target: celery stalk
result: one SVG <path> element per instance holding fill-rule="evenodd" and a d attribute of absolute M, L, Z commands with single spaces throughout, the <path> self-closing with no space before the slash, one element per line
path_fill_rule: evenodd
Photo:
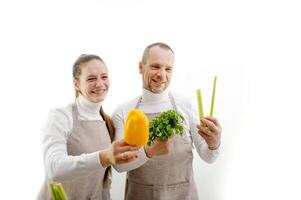
<path fill-rule="evenodd" d="M 215 96 L 216 86 L 217 76 L 214 77 L 213 88 L 212 95 L 211 104 L 210 115 L 212 118 L 213 114 L 214 106 Z"/>
<path fill-rule="evenodd" d="M 59 195 L 57 191 L 57 187 L 55 183 L 51 183 L 50 186 L 51 193 L 52 199 L 53 200 L 61 200 L 61 197 L 60 199 Z"/>
<path fill-rule="evenodd" d="M 57 192 L 58 192 L 61 199 L 62 200 L 68 200 L 68 198 L 65 192 L 61 183 L 58 183 L 57 186 Z"/>
<path fill-rule="evenodd" d="M 55 187 L 53 183 L 51 183 L 50 186 L 51 198 L 52 200 L 56 200 L 56 195 L 55 190 L 54 186 Z"/>
<path fill-rule="evenodd" d="M 203 110 L 202 99 L 201 92 L 199 88 L 197 91 L 197 98 L 198 102 L 199 114 L 200 119 L 202 119 L 204 116 Z"/>
<path fill-rule="evenodd" d="M 50 188 L 52 200 L 68 200 L 68 198 L 65 192 L 61 183 L 50 183 Z"/>

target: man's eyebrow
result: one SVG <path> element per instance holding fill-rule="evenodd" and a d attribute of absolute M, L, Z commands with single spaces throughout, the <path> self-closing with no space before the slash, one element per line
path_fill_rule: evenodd
<path fill-rule="evenodd" d="M 162 64 L 158 63 L 152 63 L 150 64 L 151 66 L 155 65 L 159 65 L 160 66 Z"/>

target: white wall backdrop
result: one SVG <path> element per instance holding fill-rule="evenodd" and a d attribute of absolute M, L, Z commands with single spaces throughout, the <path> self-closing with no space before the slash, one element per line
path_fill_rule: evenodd
<path fill-rule="evenodd" d="M 237 0 L 222 1 L 218 0 L 208 1 L 135 0 L 95 1 L 15 1 L 0 1 L 0 74 L 0 87 L 1 91 L 0 106 L 0 121 L 1 131 L 0 150 L 1 154 L 0 177 L 1 199 L 34 199 L 42 183 L 44 175 L 40 142 L 40 128 L 49 109 L 69 103 L 74 100 L 71 71 L 72 65 L 77 56 L 83 53 L 92 53 L 100 55 L 107 63 L 111 80 L 111 89 L 105 101 L 106 112 L 111 113 L 118 104 L 139 95 L 141 88 L 141 78 L 138 73 L 138 62 L 145 46 L 153 42 L 162 41 L 171 45 L 176 55 L 175 69 L 171 88 L 189 97 L 196 104 L 195 89 L 202 88 L 204 105 L 209 112 L 213 75 L 218 75 L 215 114 L 221 122 L 223 127 L 222 147 L 223 151 L 218 160 L 212 165 L 208 165 L 195 156 L 194 166 L 200 199 L 212 200 L 259 199 L 300 199 L 300 151 L 300 97 L 301 37 L 301 7 L 299 1 L 287 0 L 272 1 L 266 0 L 241 1 Z M 122 200 L 125 174 L 114 173 L 112 191 L 113 200 Z"/>

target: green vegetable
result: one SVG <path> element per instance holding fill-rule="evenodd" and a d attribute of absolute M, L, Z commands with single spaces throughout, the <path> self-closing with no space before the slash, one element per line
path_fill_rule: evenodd
<path fill-rule="evenodd" d="M 199 111 L 199 116 L 200 120 L 204 117 L 203 106 L 202 102 L 202 98 L 200 89 L 198 89 L 197 92 L 197 99 Z M 215 97 L 216 87 L 217 76 L 214 77 L 213 86 L 212 95 L 210 111 L 210 115 L 211 117 L 213 116 L 214 106 Z M 201 121 L 201 126 L 205 126 L 204 125 Z"/>
<path fill-rule="evenodd" d="M 56 191 L 56 187 L 52 182 L 50 185 L 50 188 L 52 200 L 59 200 L 60 199 Z"/>
<path fill-rule="evenodd" d="M 184 117 L 180 114 L 173 110 L 167 110 L 156 117 L 150 122 L 149 133 L 149 139 L 147 144 L 150 146 L 154 143 L 154 141 L 158 138 L 163 141 L 166 140 L 174 133 L 181 135 L 183 134 L 183 128 L 182 123 L 184 119 Z"/>
<path fill-rule="evenodd" d="M 211 118 L 213 116 L 213 112 L 214 106 L 215 96 L 216 86 L 217 76 L 215 76 L 214 79 L 213 87 L 212 96 L 211 105 L 210 114 Z"/>
<path fill-rule="evenodd" d="M 204 116 L 203 110 L 202 99 L 201 92 L 199 88 L 197 91 L 197 98 L 198 102 L 199 114 L 200 119 L 202 119 Z"/>
<path fill-rule="evenodd" d="M 68 198 L 65 192 L 61 183 L 50 183 L 50 188 L 51 192 L 52 200 L 68 200 Z"/>

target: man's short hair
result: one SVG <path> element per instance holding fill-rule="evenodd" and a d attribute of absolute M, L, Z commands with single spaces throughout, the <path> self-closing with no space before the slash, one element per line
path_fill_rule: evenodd
<path fill-rule="evenodd" d="M 144 51 L 143 54 L 142 59 L 142 63 L 145 64 L 146 64 L 149 54 L 149 51 L 152 47 L 157 46 L 158 46 L 163 49 L 170 50 L 174 55 L 174 53 L 170 46 L 166 44 L 161 42 L 156 42 L 158 43 L 153 43 L 147 46 Z"/>

